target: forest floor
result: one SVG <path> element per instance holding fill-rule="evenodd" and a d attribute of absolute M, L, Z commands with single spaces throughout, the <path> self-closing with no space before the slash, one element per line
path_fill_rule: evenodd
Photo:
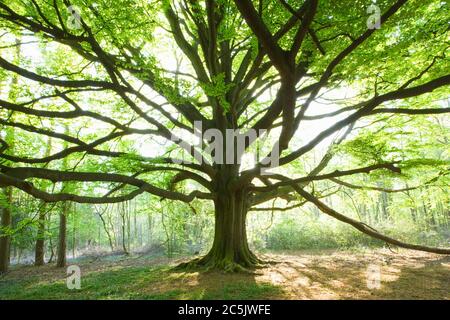
<path fill-rule="evenodd" d="M 11 271 L 0 278 L 0 299 L 446 299 L 450 299 L 450 256 L 446 256 L 403 250 L 393 252 L 383 249 L 354 251 L 321 250 L 317 251 L 297 251 L 264 253 L 261 257 L 274 262 L 249 274 L 227 274 L 219 272 L 182 272 L 173 270 L 174 265 L 189 258 L 170 259 L 148 255 L 122 256 L 106 256 L 99 258 L 88 258 L 69 262 L 77 265 L 81 268 L 81 290 L 68 290 L 66 284 L 66 269 L 57 269 L 53 264 L 41 267 L 27 266 L 13 266 Z"/>

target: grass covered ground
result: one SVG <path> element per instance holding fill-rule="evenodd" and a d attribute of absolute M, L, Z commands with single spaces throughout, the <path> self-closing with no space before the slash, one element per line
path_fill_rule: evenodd
<path fill-rule="evenodd" d="M 264 258 L 273 262 L 251 274 L 226 274 L 219 272 L 182 272 L 173 270 L 173 266 L 186 259 L 172 259 L 150 256 L 108 256 L 100 258 L 87 258 L 69 262 L 80 266 L 82 274 L 80 290 L 70 290 L 66 288 L 65 270 L 58 269 L 51 265 L 41 267 L 27 266 L 14 266 L 10 272 L 0 278 L 0 299 L 450 299 L 450 257 L 403 250 L 396 253 L 386 250 L 339 251 L 302 251 L 280 252 L 265 254 Z M 377 266 L 381 272 L 380 288 L 369 289 L 367 285 L 368 266 Z"/>

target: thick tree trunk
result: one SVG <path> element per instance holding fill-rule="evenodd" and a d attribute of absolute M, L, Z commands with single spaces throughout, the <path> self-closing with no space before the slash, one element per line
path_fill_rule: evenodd
<path fill-rule="evenodd" d="M 231 178 L 224 181 L 219 181 L 217 188 L 217 197 L 214 202 L 215 208 L 215 233 L 212 247 L 207 255 L 201 258 L 180 266 L 203 266 L 209 269 L 219 269 L 232 272 L 248 270 L 262 263 L 249 248 L 246 231 L 246 220 L 248 209 L 248 193 L 244 190 L 230 191 L 227 186 Z"/>
<path fill-rule="evenodd" d="M 59 223 L 58 245 L 57 252 L 57 267 L 61 267 L 59 268 L 65 267 L 66 263 L 66 245 L 67 223 L 67 216 L 69 209 L 69 203 L 67 202 L 66 201 L 63 205 L 62 211 L 58 218 L 60 218 Z"/>
<path fill-rule="evenodd" d="M 203 263 L 209 266 L 230 271 L 238 271 L 243 268 L 251 268 L 260 262 L 254 254 L 249 249 L 246 231 L 246 221 L 247 211 L 246 198 L 244 192 L 238 192 L 234 194 L 220 194 L 215 202 L 215 233 L 213 245 L 210 251 L 202 260 Z"/>
<path fill-rule="evenodd" d="M 45 245 L 45 209 L 43 209 L 39 214 L 38 225 L 38 229 L 35 247 L 35 263 L 33 263 L 37 266 L 41 266 L 45 264 L 44 259 L 45 251 L 44 253 Z"/>
<path fill-rule="evenodd" d="M 0 239 L 0 274 L 6 273 L 8 271 L 10 262 L 10 248 L 11 238 L 9 235 L 5 235 L 1 234 Z M 1 228 L 10 228 L 12 220 L 11 213 L 11 209 L 7 207 L 1 209 L 2 213 L 1 218 Z M 12 188 L 6 188 L 5 192 L 9 205 L 12 200 Z"/>

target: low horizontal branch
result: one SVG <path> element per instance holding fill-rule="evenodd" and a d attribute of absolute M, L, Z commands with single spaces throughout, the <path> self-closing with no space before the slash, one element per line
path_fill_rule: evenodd
<path fill-rule="evenodd" d="M 338 177 L 345 176 L 362 173 L 369 173 L 372 171 L 382 169 L 386 169 L 396 173 L 401 173 L 400 169 L 393 164 L 395 163 L 384 163 L 348 170 L 336 170 L 330 173 L 321 175 L 314 175 L 303 177 L 296 179 L 290 179 L 282 175 L 274 174 L 267 177 L 283 181 L 275 183 L 271 185 L 258 187 L 256 186 L 250 188 L 254 191 L 265 192 L 272 191 L 280 187 L 285 186 L 293 185 L 301 183 L 314 181 L 325 180 Z"/>
<path fill-rule="evenodd" d="M 39 168 L 22 167 L 14 168 L 10 168 L 3 166 L 1 168 L 1 173 L 4 179 L 9 177 L 23 182 L 17 186 L 17 182 L 13 185 L 28 193 L 27 190 L 27 185 L 31 188 L 30 190 L 34 192 L 34 186 L 24 180 L 31 178 L 35 178 L 49 180 L 53 182 L 73 181 L 84 182 L 112 182 L 121 183 L 139 188 L 141 190 L 160 197 L 166 199 L 183 201 L 184 202 L 190 202 L 195 198 L 210 199 L 214 199 L 213 193 L 205 193 L 198 191 L 193 192 L 188 195 L 173 191 L 164 190 L 140 179 L 124 175 L 112 173 L 88 172 L 67 172 L 55 170 Z"/>

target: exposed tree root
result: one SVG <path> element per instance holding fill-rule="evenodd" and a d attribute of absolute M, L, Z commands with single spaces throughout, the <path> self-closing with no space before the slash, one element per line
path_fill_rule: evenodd
<path fill-rule="evenodd" d="M 225 260 L 205 263 L 200 260 L 196 259 L 191 261 L 180 264 L 173 269 L 179 271 L 192 271 L 197 270 L 208 271 L 212 271 L 216 270 L 221 271 L 228 273 L 251 273 L 253 272 L 252 268 L 245 267 L 238 263 L 230 261 Z"/>
<path fill-rule="evenodd" d="M 369 226 L 362 222 L 355 220 L 344 215 L 339 213 L 322 202 L 311 194 L 307 192 L 298 186 L 294 185 L 294 189 L 303 197 L 317 206 L 322 212 L 350 225 L 362 232 L 372 237 L 383 241 L 389 244 L 408 249 L 428 252 L 440 254 L 450 254 L 450 248 L 438 248 L 425 246 L 406 243 L 389 237 L 380 233 L 373 228 Z"/>
<path fill-rule="evenodd" d="M 211 252 L 203 257 L 194 259 L 190 261 L 179 264 L 173 269 L 178 271 L 185 270 L 196 270 L 211 271 L 215 270 L 222 271 L 228 273 L 235 273 L 239 272 L 246 273 L 253 273 L 255 269 L 261 268 L 267 265 L 267 263 L 257 257 L 251 252 L 245 259 L 241 259 L 237 261 L 229 258 L 222 258 L 215 255 Z"/>

